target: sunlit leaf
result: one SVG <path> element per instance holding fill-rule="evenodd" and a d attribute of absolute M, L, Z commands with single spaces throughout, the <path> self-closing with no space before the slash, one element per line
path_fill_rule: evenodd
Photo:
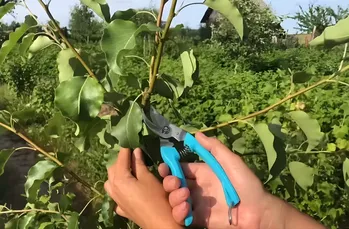
<path fill-rule="evenodd" d="M 22 57 L 26 57 L 27 52 L 32 43 L 35 36 L 35 34 L 34 33 L 30 33 L 26 35 L 22 38 L 22 42 L 19 46 L 19 53 Z"/>
<path fill-rule="evenodd" d="M 244 36 L 244 25 L 243 18 L 237 6 L 235 1 L 225 0 L 205 0 L 204 3 L 206 5 L 212 9 L 220 13 L 230 21 L 235 28 L 239 35 L 242 40 Z"/>
<path fill-rule="evenodd" d="M 332 143 L 328 143 L 327 146 L 327 151 L 334 152 L 336 151 L 336 144 Z"/>
<path fill-rule="evenodd" d="M 68 223 L 68 229 L 78 229 L 79 227 L 79 214 L 77 212 L 73 212 L 69 218 Z"/>
<path fill-rule="evenodd" d="M 81 2 L 93 10 L 96 14 L 107 22 L 109 23 L 110 21 L 110 9 L 108 3 L 107 5 L 107 0 L 80 0 Z"/>
<path fill-rule="evenodd" d="M 3 6 L 0 7 L 0 19 L 4 18 L 2 17 L 4 16 L 8 13 L 13 9 L 14 9 L 15 5 L 17 5 L 13 2 L 9 2 L 7 3 Z"/>
<path fill-rule="evenodd" d="M 57 138 L 61 136 L 62 136 L 64 129 L 63 129 L 66 122 L 65 118 L 64 117 L 61 112 L 56 112 L 53 116 L 48 122 L 44 129 L 47 134 L 52 138 Z"/>
<path fill-rule="evenodd" d="M 37 37 L 29 48 L 28 52 L 29 51 L 31 53 L 35 53 L 44 49 L 48 47 L 53 44 L 54 44 L 54 41 L 47 36 L 46 36 L 41 35 Z"/>
<path fill-rule="evenodd" d="M 25 184 L 24 183 L 25 192 L 27 199 L 29 203 L 34 203 L 36 199 L 39 189 L 43 181 L 50 177 L 54 170 L 58 168 L 58 165 L 51 161 L 45 160 L 41 161 L 40 161 L 33 166 L 28 172 L 28 177 Z"/>
<path fill-rule="evenodd" d="M 0 150 L 0 176 L 4 173 L 4 169 L 7 162 L 12 155 L 12 154 L 16 151 L 12 149 L 2 149 L 4 150 Z"/>
<path fill-rule="evenodd" d="M 256 125 L 255 124 L 254 128 L 261 140 L 264 146 L 267 156 L 268 162 L 268 166 L 270 173 L 268 181 L 274 177 L 278 176 L 286 166 L 286 156 L 285 145 L 282 138 L 281 140 L 279 136 L 281 132 L 276 133 L 275 129 L 281 129 L 281 126 L 276 124 L 269 124 L 269 126 L 264 123 L 260 123 Z"/>
<path fill-rule="evenodd" d="M 36 215 L 36 213 L 34 212 L 30 212 L 28 213 L 24 216 L 20 218 L 18 226 L 19 229 L 28 229 L 33 227 L 35 225 L 33 225 Z"/>
<path fill-rule="evenodd" d="M 293 83 L 305 83 L 309 81 L 315 74 L 316 70 L 314 66 L 313 66 L 303 71 L 294 73 L 293 76 Z"/>
<path fill-rule="evenodd" d="M 305 190 L 311 186 L 312 186 L 314 179 L 314 169 L 301 162 L 290 162 L 289 165 L 290 172 L 292 176 L 300 187 Z"/>
<path fill-rule="evenodd" d="M 101 216 L 102 221 L 106 227 L 112 227 L 114 226 L 113 219 L 115 207 L 115 202 L 108 196 L 110 195 L 104 195 L 103 203 L 102 203 L 100 216 Z"/>
<path fill-rule="evenodd" d="M 337 138 L 345 138 L 346 135 L 349 134 L 349 130 L 348 126 L 344 125 L 343 126 L 339 126 L 335 125 L 334 127 L 333 125 L 333 135 Z"/>
<path fill-rule="evenodd" d="M 150 23 L 144 24 L 137 28 L 136 24 L 131 21 L 116 19 L 109 24 L 104 31 L 103 37 L 101 43 L 102 50 L 105 52 L 108 64 L 111 70 L 118 74 L 122 75 L 121 62 L 123 57 L 133 49 L 135 48 L 136 44 L 136 36 L 140 33 L 144 31 L 159 31 L 159 28 L 155 25 Z"/>
<path fill-rule="evenodd" d="M 61 82 L 72 79 L 75 76 L 83 76 L 87 75 L 87 71 L 86 70 L 81 63 L 76 57 L 72 50 L 70 49 L 64 49 L 59 52 L 57 59 L 58 68 L 59 72 L 59 81 Z M 81 55 L 84 60 L 87 61 L 87 54 L 84 52 L 78 50 L 80 55 Z"/>
<path fill-rule="evenodd" d="M 11 32 L 9 36 L 9 40 L 5 41 L 2 45 L 0 52 L 0 65 L 2 65 L 5 60 L 6 57 L 12 50 L 17 44 L 17 43 L 22 36 L 31 28 L 37 24 L 36 20 L 32 17 L 30 16 L 26 16 L 25 18 L 25 22 L 13 32 Z"/>
<path fill-rule="evenodd" d="M 197 61 L 195 55 L 194 57 L 193 49 L 190 49 L 190 50 L 185 47 L 181 47 L 181 58 L 183 69 L 185 83 L 184 87 L 192 87 L 194 82 L 193 79 L 193 75 L 198 72 L 197 65 Z"/>
<path fill-rule="evenodd" d="M 56 90 L 55 103 L 56 107 L 61 111 L 63 115 L 70 118 L 74 120 L 78 118 L 83 119 L 95 118 L 100 112 L 104 97 L 104 92 L 102 87 L 95 78 L 87 77 L 75 77 L 71 79 L 66 81 L 65 81 L 60 84 Z"/>
<path fill-rule="evenodd" d="M 54 229 L 55 228 L 53 223 L 51 222 L 43 222 L 45 223 L 41 223 L 38 229 Z"/>
<path fill-rule="evenodd" d="M 302 111 L 294 111 L 289 113 L 291 117 L 297 124 L 301 129 L 303 131 L 307 138 L 308 146 L 306 152 L 308 152 L 315 148 L 322 140 L 324 136 L 324 132 L 321 132 L 321 128 L 317 120 L 313 119 L 306 113 Z"/>
<path fill-rule="evenodd" d="M 322 45 L 328 48 L 332 48 L 335 46 L 349 42 L 349 17 L 346 18 L 339 21 L 336 25 L 327 27 L 321 35 L 317 37 L 313 40 L 310 43 L 311 46 L 317 46 Z"/>
<path fill-rule="evenodd" d="M 141 130 L 143 125 L 142 124 L 142 118 L 141 107 L 139 106 L 137 102 L 132 102 L 129 109 L 126 114 L 119 122 L 116 126 L 112 127 L 112 131 L 111 134 L 118 139 L 119 142 L 118 145 L 124 148 L 137 148 L 139 145 L 139 133 Z"/>

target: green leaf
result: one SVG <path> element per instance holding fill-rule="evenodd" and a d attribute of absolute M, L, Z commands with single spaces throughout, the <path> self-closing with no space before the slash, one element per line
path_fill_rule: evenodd
<path fill-rule="evenodd" d="M 136 37 L 140 32 L 147 31 L 159 31 L 159 28 L 155 25 L 150 23 L 141 25 L 138 29 L 136 24 L 131 21 L 117 19 L 112 22 L 105 28 L 101 43 L 102 49 L 106 55 L 107 61 L 109 66 L 112 71 L 119 75 L 123 75 L 121 67 L 121 62 L 123 57 L 133 49 L 135 48 L 136 44 Z"/>
<path fill-rule="evenodd" d="M 114 227 L 113 218 L 115 207 L 115 202 L 107 194 L 105 195 L 104 196 L 103 203 L 102 203 L 100 216 L 102 220 L 102 221 L 106 227 Z"/>
<path fill-rule="evenodd" d="M 204 3 L 206 5 L 212 9 L 220 13 L 230 21 L 235 28 L 239 35 L 242 40 L 244 36 L 244 25 L 243 18 L 239 10 L 235 1 L 225 0 L 205 0 Z"/>
<path fill-rule="evenodd" d="M 5 224 L 5 229 L 18 229 L 19 223 L 19 219 L 18 217 L 14 217 Z"/>
<path fill-rule="evenodd" d="M 20 123 L 24 123 L 36 117 L 37 112 L 36 109 L 30 106 L 27 106 L 21 110 L 17 111 L 12 113 L 12 119 L 17 122 Z"/>
<path fill-rule="evenodd" d="M 246 149 L 246 145 L 245 138 L 242 137 L 238 139 L 233 142 L 232 147 L 233 145 L 232 150 L 237 152 L 241 154 L 244 154 Z"/>
<path fill-rule="evenodd" d="M 59 202 L 59 206 L 62 213 L 64 213 L 66 211 L 71 207 L 73 200 L 75 196 L 75 194 L 69 193 L 65 195 L 62 195 Z"/>
<path fill-rule="evenodd" d="M 334 127 L 333 125 L 333 135 L 337 138 L 345 138 L 345 136 L 349 133 L 349 129 L 348 126 L 344 125 L 345 126 L 339 126 L 335 125 Z"/>
<path fill-rule="evenodd" d="M 43 222 L 45 223 L 41 223 L 38 229 L 54 229 L 54 224 L 51 222 Z"/>
<path fill-rule="evenodd" d="M 61 111 L 63 115 L 70 118 L 74 120 L 79 119 L 77 118 L 84 119 L 95 118 L 99 114 L 104 98 L 104 91 L 102 87 L 95 78 L 87 77 L 75 77 L 71 79 L 66 81 L 65 81 L 60 84 L 56 90 L 55 103 L 56 107 Z"/>
<path fill-rule="evenodd" d="M 47 124 L 44 128 L 46 134 L 52 138 L 59 138 L 64 133 L 64 129 L 63 129 L 66 123 L 66 121 L 64 117 L 61 112 L 56 112 L 53 116 L 48 122 Z"/>
<path fill-rule="evenodd" d="M 184 75 L 185 83 L 184 87 L 192 87 L 194 82 L 193 80 L 193 76 L 196 72 L 197 74 L 197 61 L 195 55 L 194 57 L 193 49 L 189 49 L 182 47 L 181 56 L 182 63 Z"/>
<path fill-rule="evenodd" d="M 347 157 L 343 163 L 343 175 L 344 181 L 348 188 L 349 186 L 349 160 Z"/>
<path fill-rule="evenodd" d="M 25 18 L 25 22 L 13 32 L 11 32 L 9 36 L 9 40 L 5 41 L 2 45 L 0 52 L 0 65 L 2 65 L 5 60 L 6 57 L 12 50 L 17 44 L 17 43 L 22 36 L 31 28 L 37 24 L 36 20 L 32 17 L 30 16 L 26 16 Z"/>
<path fill-rule="evenodd" d="M 308 152 L 315 148 L 322 140 L 324 136 L 324 132 L 321 132 L 321 128 L 317 120 L 310 118 L 310 116 L 304 112 L 302 111 L 294 111 L 289 113 L 291 117 L 297 124 L 301 129 L 303 131 L 307 138 L 308 146 L 306 152 Z"/>
<path fill-rule="evenodd" d="M 0 177 L 4 172 L 4 170 L 5 166 L 9 159 L 15 151 L 14 149 L 2 149 L 4 150 L 0 150 Z"/>
<path fill-rule="evenodd" d="M 305 70 L 306 71 L 297 72 L 293 74 L 293 83 L 297 84 L 300 83 L 305 83 L 307 82 L 315 75 L 316 71 L 315 67 L 313 66 L 311 66 L 311 67 Z"/>
<path fill-rule="evenodd" d="M 343 110 L 344 114 L 342 115 L 346 116 L 349 115 L 349 102 L 344 102 L 341 106 L 340 108 Z"/>
<path fill-rule="evenodd" d="M 290 172 L 292 176 L 295 180 L 296 182 L 302 189 L 307 190 L 307 188 L 313 185 L 314 177 L 314 169 L 310 167 L 303 163 L 299 162 L 290 162 L 289 165 Z"/>
<path fill-rule="evenodd" d="M 338 45 L 343 44 L 349 42 L 349 17 L 346 18 L 339 21 L 336 25 L 327 27 L 322 34 L 310 42 L 310 46 L 324 46 L 327 48 L 332 48 Z"/>
<path fill-rule="evenodd" d="M 11 118 L 11 114 L 7 111 L 3 110 L 0 110 L 0 122 L 1 122 L 7 125 L 11 126 L 10 123 Z M 9 131 L 8 130 L 0 126 L 0 136 L 5 133 Z"/>
<path fill-rule="evenodd" d="M 129 20 L 134 16 L 137 14 L 137 10 L 133 9 L 129 9 L 125 11 L 116 11 L 113 15 L 111 21 L 114 21 L 116 19 Z"/>
<path fill-rule="evenodd" d="M 35 219 L 36 215 L 36 213 L 35 212 L 31 212 L 29 213 L 24 216 L 20 218 L 19 225 L 18 224 L 19 229 L 28 229 L 33 227 L 34 226 L 33 223 Z"/>
<path fill-rule="evenodd" d="M 80 130 L 79 137 L 74 144 L 77 149 L 81 152 L 85 151 L 86 150 L 90 147 L 90 143 L 94 137 L 106 127 L 107 122 L 104 120 L 97 117 L 95 119 L 84 122 L 80 121 L 78 124 Z"/>
<path fill-rule="evenodd" d="M 268 125 L 264 123 L 260 123 L 256 125 L 255 124 L 254 128 L 261 140 L 264 146 L 267 156 L 268 162 L 268 166 L 270 173 L 269 177 L 267 182 L 273 178 L 279 175 L 286 166 L 286 156 L 285 145 L 282 138 L 283 138 L 281 131 L 281 125 L 273 124 Z"/>
<path fill-rule="evenodd" d="M 25 57 L 28 50 L 32 43 L 35 36 L 35 34 L 34 33 L 30 33 L 26 35 L 22 38 L 22 42 L 19 46 L 19 54 L 23 57 Z"/>
<path fill-rule="evenodd" d="M 162 96 L 173 100 L 178 98 L 183 95 L 184 90 L 184 86 L 180 84 L 180 82 L 174 79 L 167 75 L 163 74 L 162 73 L 161 77 L 157 78 L 155 82 L 154 88 L 154 92 Z"/>
<path fill-rule="evenodd" d="M 69 218 L 68 221 L 68 229 L 79 229 L 79 214 L 77 212 L 73 212 Z"/>
<path fill-rule="evenodd" d="M 118 145 L 124 148 L 137 148 L 139 145 L 139 135 L 138 135 L 141 130 L 143 125 L 142 120 L 142 114 L 141 109 L 137 102 L 130 102 L 131 104 L 125 116 L 121 118 L 119 122 L 116 126 L 112 127 L 112 130 L 111 135 L 112 135 L 117 138 L 119 142 Z"/>
<path fill-rule="evenodd" d="M 52 40 L 47 36 L 46 36 L 41 35 L 37 37 L 29 48 L 29 52 L 31 53 L 35 53 L 44 49 L 55 43 L 53 40 Z"/>
<path fill-rule="evenodd" d="M 126 75 L 122 77 L 121 78 L 125 80 L 127 85 L 133 88 L 137 89 L 141 89 L 141 84 L 140 80 L 136 76 L 132 74 L 127 74 L 129 75 Z"/>
<path fill-rule="evenodd" d="M 108 5 L 106 0 L 80 0 L 81 2 L 93 10 L 96 14 L 107 22 L 109 23 L 110 21 L 110 10 L 109 5 Z"/>
<path fill-rule="evenodd" d="M 336 151 L 336 144 L 332 143 L 328 143 L 327 146 L 327 151 L 334 152 Z"/>
<path fill-rule="evenodd" d="M 64 49 L 59 52 L 57 59 L 58 68 L 59 72 L 59 80 L 61 83 L 67 80 L 71 79 L 75 76 L 84 76 L 88 74 L 86 70 L 81 63 L 76 57 L 74 53 L 71 49 Z M 87 61 L 87 54 L 84 52 L 77 50 L 84 60 Z"/>
<path fill-rule="evenodd" d="M 37 197 L 37 194 L 41 185 L 43 181 L 50 177 L 54 170 L 58 168 L 58 165 L 51 161 L 43 160 L 45 161 L 40 161 L 33 166 L 28 172 L 28 177 L 25 184 L 24 183 L 25 193 L 26 195 L 29 203 L 34 203 Z"/>
<path fill-rule="evenodd" d="M 14 8 L 16 4 L 13 2 L 8 2 L 8 3 L 1 7 L 0 8 L 0 19 L 1 19 Z"/>

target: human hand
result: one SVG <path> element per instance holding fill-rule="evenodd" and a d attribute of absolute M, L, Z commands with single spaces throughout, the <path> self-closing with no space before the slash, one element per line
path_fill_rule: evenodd
<path fill-rule="evenodd" d="M 130 149 L 121 148 L 117 160 L 108 170 L 108 179 L 104 186 L 106 191 L 109 195 L 117 204 L 116 213 L 133 221 L 139 226 L 146 229 L 149 228 L 171 228 L 176 229 L 178 228 L 183 228 L 175 222 L 172 216 L 167 194 L 158 180 L 147 168 L 143 161 L 142 152 L 139 148 L 134 150 L 132 154 Z"/>
<path fill-rule="evenodd" d="M 187 180 L 188 188 L 180 188 L 180 180 L 173 176 L 169 175 L 169 168 L 164 164 L 159 165 L 159 174 L 164 177 L 163 184 L 164 189 L 170 193 L 169 198 L 170 205 L 172 206 L 172 214 L 177 223 L 182 224 L 189 211 L 189 205 L 186 201 L 190 195 L 192 198 L 194 225 L 200 227 L 215 228 L 264 229 L 278 229 L 301 228 L 324 229 L 324 227 L 320 224 L 306 215 L 301 213 L 284 201 L 272 195 L 266 191 L 260 181 L 239 156 L 233 153 L 218 140 L 214 138 L 209 138 L 201 133 L 197 133 L 196 138 L 203 147 L 210 151 L 221 165 L 235 188 L 240 198 L 240 203 L 232 210 L 233 221 L 233 225 L 229 225 L 228 216 L 228 207 L 226 203 L 225 196 L 220 181 L 206 163 L 182 163 L 182 168 Z"/>
<path fill-rule="evenodd" d="M 172 212 L 174 218 L 178 223 L 182 224 L 189 210 L 189 205 L 186 201 L 191 194 L 193 209 L 194 225 L 202 227 L 215 228 L 233 228 L 229 225 L 228 216 L 228 212 L 229 208 L 226 203 L 225 196 L 221 184 L 219 180 L 207 164 L 203 163 L 182 163 L 182 167 L 188 183 L 188 188 L 180 188 L 180 180 L 173 176 L 169 175 L 169 168 L 164 164 L 159 165 L 159 174 L 164 177 L 163 186 L 166 191 L 170 192 L 169 201 L 173 208 Z M 201 133 L 197 133 L 196 137 L 200 144 L 214 155 L 225 171 L 239 195 L 241 202 L 232 212 L 234 225 L 238 225 L 239 228 L 258 228 L 261 223 L 263 215 L 268 206 L 268 201 L 271 199 L 269 194 L 265 191 L 261 182 L 245 164 L 239 156 L 233 153 L 220 142 L 216 139 L 207 137 Z"/>

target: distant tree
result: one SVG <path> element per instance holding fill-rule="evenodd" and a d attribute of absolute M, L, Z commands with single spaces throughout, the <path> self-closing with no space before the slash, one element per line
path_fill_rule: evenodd
<path fill-rule="evenodd" d="M 75 5 L 71 13 L 71 18 L 69 23 L 69 27 L 71 35 L 71 39 L 72 39 L 78 42 L 85 42 L 83 43 L 95 42 L 99 41 L 102 35 L 103 29 L 103 24 L 95 18 L 94 14 L 89 8 L 84 5 Z"/>
<path fill-rule="evenodd" d="M 299 6 L 300 10 L 296 15 L 290 18 L 297 20 L 298 27 L 296 28 L 302 32 L 308 33 L 312 33 L 315 27 L 316 28 L 315 35 L 316 36 L 320 35 L 326 27 L 336 24 L 340 20 L 345 18 L 349 16 L 349 8 L 343 8 L 340 6 L 337 7 L 337 13 L 333 8 L 329 7 L 325 7 L 318 5 L 310 4 L 306 10 Z"/>

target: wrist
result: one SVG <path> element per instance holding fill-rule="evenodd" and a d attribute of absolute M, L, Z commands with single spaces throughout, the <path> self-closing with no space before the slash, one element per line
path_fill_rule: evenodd
<path fill-rule="evenodd" d="M 268 193 L 266 198 L 265 201 L 264 213 L 263 213 L 260 225 L 260 229 L 286 229 L 286 221 L 287 211 L 289 211 L 289 206 L 282 200 Z"/>

